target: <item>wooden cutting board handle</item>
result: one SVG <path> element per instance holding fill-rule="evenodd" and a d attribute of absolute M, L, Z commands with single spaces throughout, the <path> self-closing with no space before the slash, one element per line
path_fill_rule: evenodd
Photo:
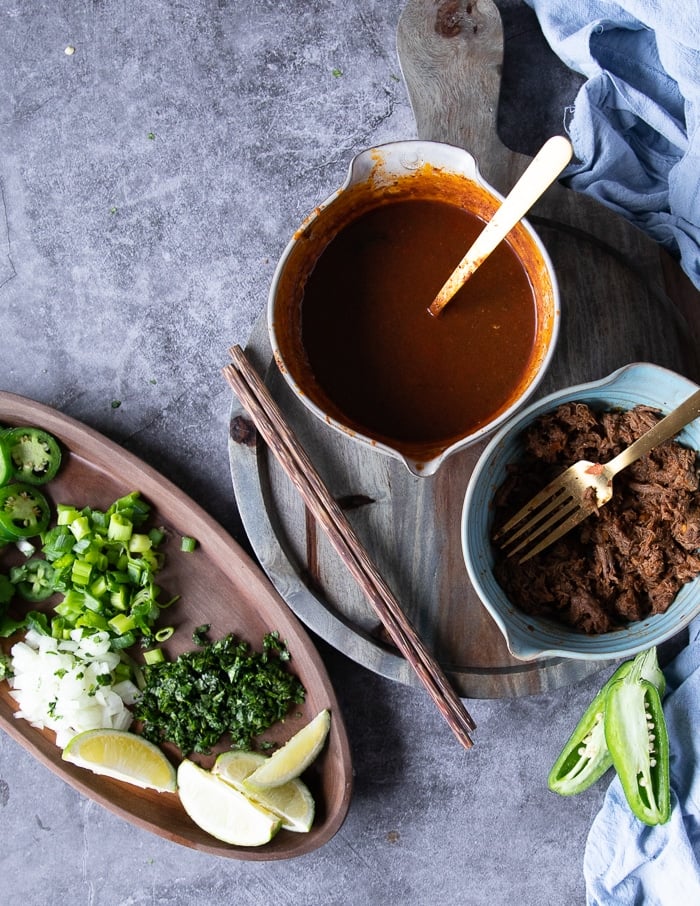
<path fill-rule="evenodd" d="M 505 193 L 529 163 L 529 158 L 506 148 L 498 137 L 497 120 L 503 60 L 503 30 L 500 12 L 491 0 L 409 0 L 399 21 L 397 43 L 401 65 L 420 138 L 446 142 L 469 150 L 477 159 L 482 174 L 497 190 Z"/>
<path fill-rule="evenodd" d="M 539 233 L 552 258 L 559 279 L 566 334 L 545 389 L 602 377 L 629 361 L 644 359 L 678 370 L 700 382 L 700 359 L 697 340 L 700 335 L 700 295 L 657 243 L 620 216 L 590 198 L 556 183 L 550 187 L 528 217 Z M 450 143 L 472 152 L 483 176 L 497 191 L 506 194 L 530 162 L 530 157 L 509 150 L 498 137 L 497 121 L 504 51 L 501 15 L 493 0 L 408 0 L 397 26 L 397 50 L 419 138 Z M 654 338 L 650 339 L 649 326 L 654 324 Z M 541 91 L 548 90 L 545 78 Z"/>

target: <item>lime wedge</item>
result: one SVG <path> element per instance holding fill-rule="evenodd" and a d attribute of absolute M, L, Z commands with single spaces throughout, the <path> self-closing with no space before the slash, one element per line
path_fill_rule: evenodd
<path fill-rule="evenodd" d="M 176 772 L 180 799 L 184 809 L 197 825 L 212 836 L 227 843 L 243 846 L 258 846 L 269 842 L 281 826 L 280 818 L 248 798 L 216 775 L 201 768 L 189 759 L 184 759 Z"/>
<path fill-rule="evenodd" d="M 230 750 L 218 755 L 211 772 L 218 774 L 229 783 L 237 788 L 245 778 L 268 760 L 268 756 L 255 752 L 236 750 Z"/>
<path fill-rule="evenodd" d="M 282 785 L 299 776 L 317 757 L 324 745 L 330 728 L 330 712 L 325 708 L 308 724 L 300 730 L 283 746 L 273 754 L 244 780 L 244 787 L 253 794 L 257 791 Z"/>
<path fill-rule="evenodd" d="M 63 760 L 100 774 L 133 784 L 142 788 L 151 788 L 161 792 L 176 790 L 176 771 L 164 753 L 154 744 L 133 732 L 110 729 L 94 729 L 81 732 L 71 738 L 62 753 Z"/>
<path fill-rule="evenodd" d="M 315 803 L 312 795 L 307 786 L 298 777 L 279 786 L 253 791 L 246 789 L 243 781 L 259 766 L 269 760 L 265 755 L 234 750 L 219 754 L 212 771 L 236 789 L 282 819 L 282 829 L 297 832 L 308 832 L 312 826 L 315 812 Z"/>

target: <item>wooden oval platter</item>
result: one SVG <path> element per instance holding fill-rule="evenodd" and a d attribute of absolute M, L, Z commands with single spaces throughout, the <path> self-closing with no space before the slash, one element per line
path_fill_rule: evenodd
<path fill-rule="evenodd" d="M 52 731 L 36 729 L 24 720 L 13 717 L 17 707 L 6 682 L 0 683 L 0 727 L 47 767 L 80 792 L 139 827 L 186 846 L 222 857 L 249 860 L 278 860 L 302 855 L 326 843 L 341 826 L 349 807 L 352 785 L 351 757 L 345 726 L 334 691 L 321 659 L 307 633 L 259 569 L 229 535 L 193 501 L 151 467 L 95 431 L 45 405 L 8 393 L 0 393 L 0 425 L 33 425 L 51 432 L 63 446 L 64 461 L 58 475 L 45 488 L 51 501 L 104 509 L 117 498 L 136 489 L 152 505 L 152 524 L 165 527 L 168 539 L 163 548 L 167 560 L 158 578 L 167 594 L 181 597 L 167 612 L 167 621 L 176 631 L 163 647 L 170 658 L 194 647 L 191 636 L 195 628 L 208 623 L 211 640 L 232 633 L 259 651 L 264 634 L 275 629 L 287 643 L 292 657 L 288 668 L 298 676 L 307 690 L 305 704 L 295 707 L 288 718 L 265 734 L 265 738 L 282 743 L 324 707 L 331 710 L 332 720 L 327 746 L 305 777 L 316 801 L 316 818 L 309 834 L 281 831 L 263 847 L 236 847 L 220 842 L 197 827 L 186 814 L 176 793 L 157 793 L 107 778 L 63 761 Z M 0 566 L 4 571 L 19 555 L 11 545 L 0 556 Z M 180 538 L 185 535 L 198 539 L 195 552 L 180 551 Z M 212 756 L 191 756 L 206 768 L 214 761 Z M 4 641 L 8 651 L 12 640 Z"/>
<path fill-rule="evenodd" d="M 455 454 L 431 478 L 415 478 L 398 462 L 340 436 L 308 414 L 287 389 L 272 360 L 262 315 L 246 348 L 318 468 L 417 629 L 463 696 L 477 698 L 515 697 L 567 685 L 602 665 L 554 658 L 527 664 L 514 659 L 468 581 L 460 547 L 460 516 L 467 482 L 484 443 Z M 699 381 L 700 295 L 687 284 L 676 265 L 652 241 L 621 218 L 587 198 L 555 184 L 529 217 L 553 260 L 561 292 L 562 326 L 557 352 L 538 395 L 579 382 L 600 378 L 633 361 L 657 362 Z M 416 684 L 411 668 L 386 641 L 373 613 L 305 510 L 292 486 L 256 438 L 243 410 L 233 399 L 229 445 L 232 477 L 241 516 L 255 553 L 275 586 L 296 614 L 321 637 L 367 668 L 403 683 Z M 499 12 L 491 0 L 409 0 L 398 24 L 398 52 L 420 139 L 449 142 L 473 153 L 485 178 L 501 193 L 507 192 L 531 159 L 503 146 L 496 130 L 504 37 Z"/>

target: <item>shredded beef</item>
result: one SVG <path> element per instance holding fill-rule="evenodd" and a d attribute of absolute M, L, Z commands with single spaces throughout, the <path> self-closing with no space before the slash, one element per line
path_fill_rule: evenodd
<path fill-rule="evenodd" d="M 700 467 L 696 452 L 669 440 L 615 476 L 613 499 L 549 548 L 524 563 L 504 556 L 496 545 L 495 576 L 514 604 L 529 614 L 549 617 L 590 634 L 604 633 L 668 609 L 682 585 L 700 574 Z M 564 404 L 554 412 L 538 419 L 523 435 L 523 459 L 508 466 L 508 475 L 495 494 L 494 532 L 549 481 L 579 459 L 605 463 L 651 427 L 661 415 L 649 406 L 639 406 L 631 410 L 598 413 L 581 402 Z"/>

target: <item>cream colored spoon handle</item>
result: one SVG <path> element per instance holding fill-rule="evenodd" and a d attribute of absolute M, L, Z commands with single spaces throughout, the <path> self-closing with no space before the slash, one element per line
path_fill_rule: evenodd
<path fill-rule="evenodd" d="M 572 146 L 564 136 L 554 136 L 545 143 L 450 276 L 428 309 L 432 315 L 437 316 L 449 301 L 529 210 L 560 174 L 572 158 Z"/>

